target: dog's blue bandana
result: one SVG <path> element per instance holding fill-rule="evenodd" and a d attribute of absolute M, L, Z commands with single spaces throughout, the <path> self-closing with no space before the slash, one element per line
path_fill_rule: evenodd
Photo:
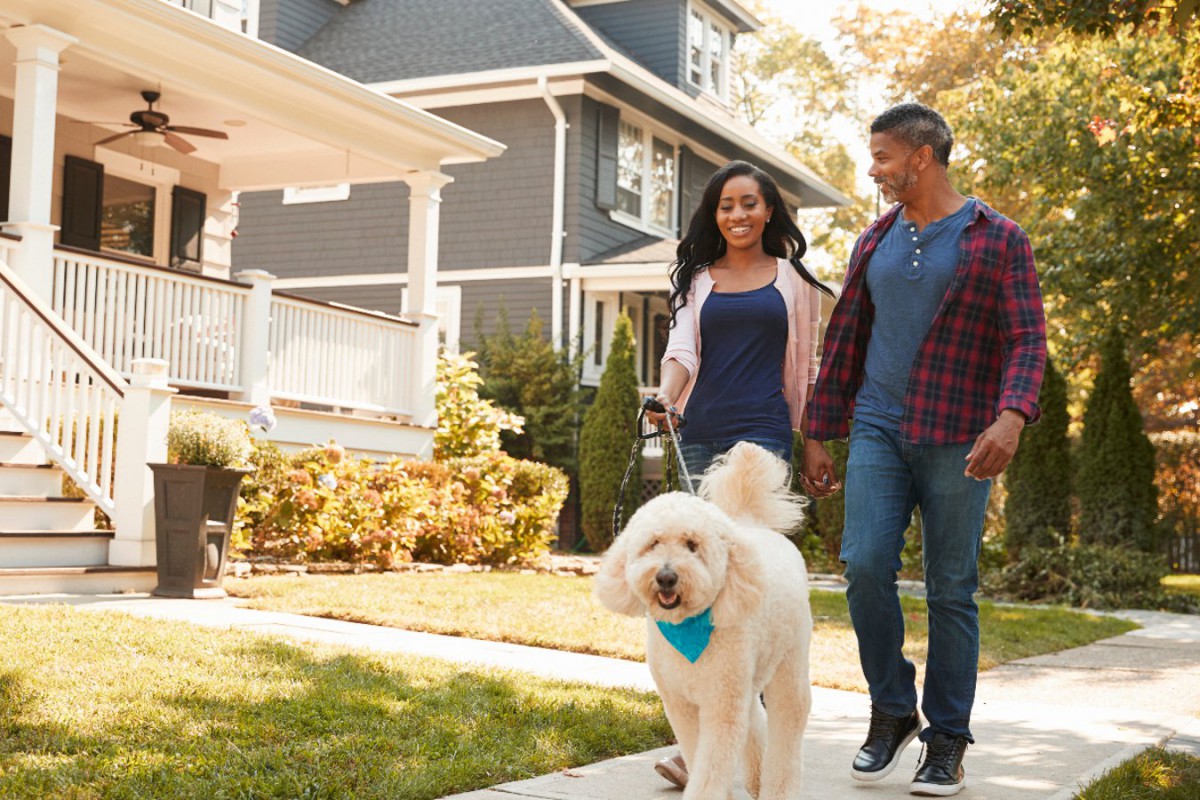
<path fill-rule="evenodd" d="M 666 640 L 690 662 L 695 663 L 709 644 L 714 627 L 711 621 L 711 607 L 701 613 L 685 619 L 679 623 L 672 623 L 664 621 L 656 621 L 656 625 Z"/>

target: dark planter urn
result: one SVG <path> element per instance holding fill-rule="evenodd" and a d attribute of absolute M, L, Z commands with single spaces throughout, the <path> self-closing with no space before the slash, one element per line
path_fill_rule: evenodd
<path fill-rule="evenodd" d="M 153 591 L 153 595 L 187 598 L 221 598 L 227 595 L 221 586 L 241 481 L 252 470 L 178 464 L 150 464 L 154 482 L 157 574 L 158 584 Z"/>

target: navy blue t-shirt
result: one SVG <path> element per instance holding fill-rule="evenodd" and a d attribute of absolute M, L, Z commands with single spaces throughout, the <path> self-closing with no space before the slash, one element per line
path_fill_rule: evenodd
<path fill-rule="evenodd" d="M 711 292 L 700 310 L 701 359 L 698 376 L 686 406 L 687 423 L 680 433 L 684 442 L 714 442 L 752 438 L 792 439 L 789 409 L 783 391 L 783 367 L 788 337 L 787 304 L 773 282 L 759 289 L 742 292 Z"/>
<path fill-rule="evenodd" d="M 969 198 L 962 208 L 948 216 L 930 223 L 922 230 L 901 214 L 885 235 L 867 265 L 866 284 L 875 312 L 864 367 L 864 376 L 855 401 L 855 418 L 891 430 L 900 430 L 909 375 L 918 350 L 955 275 L 960 254 L 960 242 L 963 232 L 975 215 L 976 202 Z"/>

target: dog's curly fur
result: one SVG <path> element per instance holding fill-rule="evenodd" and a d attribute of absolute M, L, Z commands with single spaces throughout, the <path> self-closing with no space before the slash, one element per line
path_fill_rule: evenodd
<path fill-rule="evenodd" d="M 602 560 L 593 590 L 609 610 L 647 618 L 647 661 L 689 771 L 684 800 L 723 800 L 731 795 L 741 752 L 745 786 L 759 800 L 793 800 L 800 796 L 802 773 L 802 738 L 811 705 L 809 647 L 812 626 L 805 563 L 797 548 L 781 534 L 794 528 L 802 518 L 802 501 L 788 493 L 788 466 L 756 444 L 739 443 L 703 475 L 699 497 L 677 492 L 654 498 L 639 510 Z M 678 622 L 712 608 L 713 633 L 707 648 L 693 664 L 665 641 L 654 621 Z M 767 712 L 758 701 L 762 692 Z"/>

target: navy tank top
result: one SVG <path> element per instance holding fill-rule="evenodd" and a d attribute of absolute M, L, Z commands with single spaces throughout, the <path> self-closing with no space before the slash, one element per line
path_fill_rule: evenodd
<path fill-rule="evenodd" d="M 790 440 L 792 436 L 789 409 L 783 391 L 783 367 L 788 337 L 787 306 L 779 290 L 772 283 L 755 290 L 729 293 L 711 291 L 700 311 L 701 359 L 697 379 L 686 406 L 686 424 L 681 433 L 684 442 L 719 442 L 752 438 L 772 438 Z"/>

